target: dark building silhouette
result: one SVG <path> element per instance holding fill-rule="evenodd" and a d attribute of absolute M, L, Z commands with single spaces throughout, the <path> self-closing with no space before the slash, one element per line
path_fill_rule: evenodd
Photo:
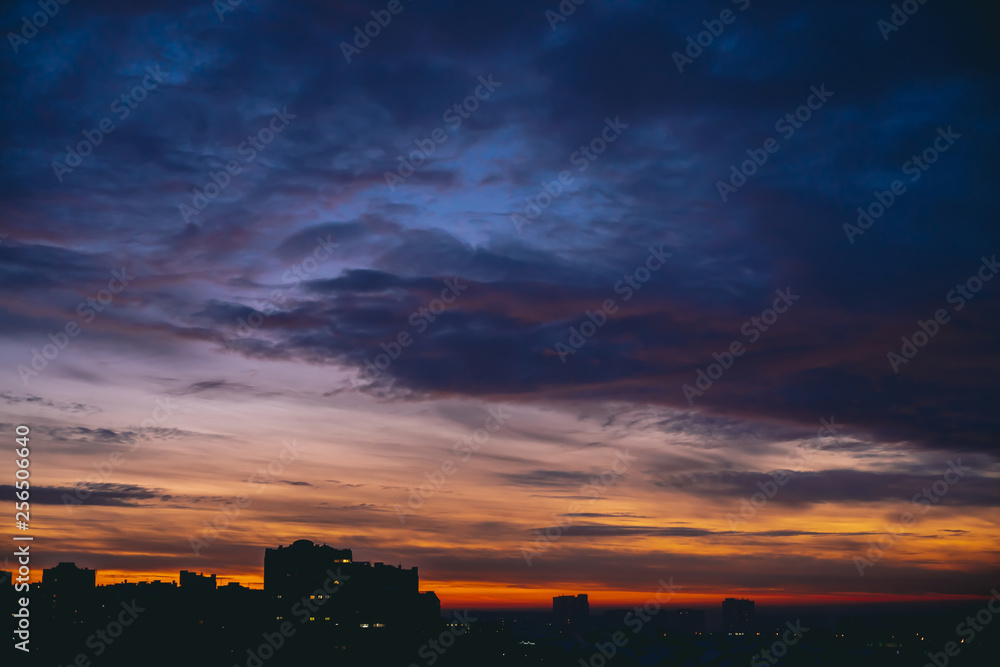
<path fill-rule="evenodd" d="M 434 592 L 420 593 L 417 567 L 404 569 L 400 566 L 393 567 L 384 563 L 354 562 L 351 549 L 339 549 L 299 539 L 290 546 L 265 550 L 264 590 L 277 620 L 294 617 L 336 628 L 339 633 L 365 631 L 369 634 L 392 630 L 420 629 L 440 623 L 440 602 Z"/>
<path fill-rule="evenodd" d="M 96 571 L 85 568 L 78 568 L 75 563 L 61 562 L 55 567 L 43 570 L 43 584 L 57 588 L 63 591 L 77 590 L 86 591 L 94 588 L 96 584 Z"/>
<path fill-rule="evenodd" d="M 55 622 L 71 625 L 84 623 L 89 611 L 88 607 L 93 598 L 96 585 L 96 570 L 78 568 L 75 563 L 61 562 L 55 567 L 43 570 L 42 586 L 40 596 L 48 605 L 48 617 Z"/>
<path fill-rule="evenodd" d="M 723 623 L 724 631 L 727 635 L 736 636 L 748 635 L 753 627 L 755 614 L 755 604 L 753 600 L 744 599 L 726 598 L 723 602 Z"/>
<path fill-rule="evenodd" d="M 217 586 L 216 574 L 206 576 L 200 573 L 198 574 L 181 569 L 179 577 L 180 587 L 191 592 L 204 592 L 216 590 Z"/>
<path fill-rule="evenodd" d="M 259 589 L 252 589 L 242 585 L 238 582 L 230 582 L 225 585 L 214 589 L 217 593 L 215 597 L 220 600 L 234 601 L 256 596 L 263 597 L 263 591 Z"/>
<path fill-rule="evenodd" d="M 326 570 L 336 571 L 336 568 L 353 562 L 352 551 L 348 549 L 337 549 L 324 545 L 318 546 L 308 540 L 298 540 L 288 547 L 280 546 L 275 549 L 265 549 L 264 566 L 264 591 L 268 596 L 285 599 L 298 595 L 308 594 L 317 588 L 322 586 L 327 577 Z"/>
<path fill-rule="evenodd" d="M 33 653 L 44 665 L 74 664 L 81 655 L 108 667 L 141 663 L 150 665 L 255 664 L 271 651 L 276 652 L 267 667 L 280 667 L 305 664 L 411 664 L 422 644 L 446 631 L 449 637 L 464 633 L 457 628 L 445 627 L 438 598 L 433 592 L 420 592 L 418 570 L 380 563 L 354 562 L 351 549 L 338 549 L 301 539 L 290 546 L 264 550 L 264 590 L 247 588 L 234 582 L 219 587 L 217 575 L 181 570 L 178 582 L 122 582 L 96 587 L 96 572 L 65 562 L 43 572 L 42 582 L 32 589 Z M 14 595 L 10 582 L 0 582 L 0 604 L 4 603 L 7 589 Z"/>
<path fill-rule="evenodd" d="M 31 661 L 9 644 L 0 650 L 0 665 L 92 665 L 96 667 L 174 667 L 178 666 L 299 667 L 306 665 L 339 665 L 343 667 L 469 667 L 570 667 L 603 664 L 601 656 L 615 650 L 614 666 L 667 665 L 682 667 L 765 664 L 764 651 L 770 651 L 793 623 L 809 628 L 806 640 L 789 647 L 781 665 L 904 667 L 926 663 L 928 655 L 954 639 L 956 621 L 981 612 L 983 602 L 939 609 L 922 617 L 873 611 L 855 618 L 839 612 L 835 632 L 827 619 L 781 613 L 757 619 L 753 600 L 727 598 L 723 603 L 725 633 L 704 633 L 706 611 L 697 609 L 665 609 L 643 616 L 633 607 L 590 617 L 588 595 L 555 596 L 551 612 L 457 612 L 445 624 L 435 594 L 419 592 L 417 569 L 353 561 L 350 552 L 302 541 L 268 551 L 266 582 L 274 594 L 233 583 L 219 587 L 215 576 L 182 571 L 178 582 L 129 582 L 94 587 L 96 573 L 65 562 L 43 572 L 43 581 L 31 587 Z M 994 664 L 1000 638 L 983 632 L 961 646 L 963 665 Z M 15 595 L 9 579 L 0 575 L 0 602 L 5 591 Z"/>
<path fill-rule="evenodd" d="M 16 595 L 14 577 L 13 572 L 0 571 L 0 614 L 3 614 L 4 619 L 10 618 L 10 614 L 15 612 L 15 603 Z"/>
<path fill-rule="evenodd" d="M 580 594 L 575 596 L 570 595 L 556 596 L 552 599 L 554 621 L 557 627 L 562 626 L 577 626 L 586 622 L 589 618 L 590 613 L 588 595 L 586 594 Z"/>

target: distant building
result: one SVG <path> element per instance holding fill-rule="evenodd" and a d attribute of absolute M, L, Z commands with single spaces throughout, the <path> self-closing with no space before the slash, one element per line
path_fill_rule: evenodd
<path fill-rule="evenodd" d="M 725 634 L 733 636 L 748 635 L 753 627 L 755 615 L 755 604 L 753 600 L 744 599 L 726 598 L 723 602 L 723 622 Z"/>
<path fill-rule="evenodd" d="M 571 625 L 579 625 L 588 620 L 590 615 L 588 594 L 580 594 L 575 596 L 570 595 L 556 596 L 552 598 L 554 620 L 557 627 Z"/>
<path fill-rule="evenodd" d="M 131 596 L 140 599 L 148 600 L 158 596 L 162 599 L 176 594 L 178 587 L 177 582 L 165 582 L 160 580 L 131 582 L 127 580 L 111 584 L 100 587 L 104 594 L 109 594 L 121 599 L 125 599 Z"/>
<path fill-rule="evenodd" d="M 196 574 L 185 570 L 181 570 L 179 578 L 180 587 L 185 591 L 194 592 L 205 592 L 217 590 L 217 576 L 214 574 L 207 576 L 200 573 Z"/>
<path fill-rule="evenodd" d="M 46 586 L 52 586 L 63 591 L 78 590 L 85 591 L 96 587 L 96 571 L 85 568 L 78 568 L 75 563 L 61 562 L 55 567 L 43 570 L 43 576 L 42 583 Z"/>
<path fill-rule="evenodd" d="M 238 582 L 230 582 L 225 585 L 219 586 L 216 590 L 215 599 L 230 606 L 242 604 L 245 601 L 254 601 L 263 600 L 265 596 L 262 590 L 258 589 L 252 589 L 242 585 Z"/>

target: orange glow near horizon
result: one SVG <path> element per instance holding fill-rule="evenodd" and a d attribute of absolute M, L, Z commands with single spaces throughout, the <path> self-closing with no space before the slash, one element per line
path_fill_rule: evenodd
<path fill-rule="evenodd" d="M 419 590 L 436 592 L 443 609 L 551 610 L 553 596 L 587 594 L 592 608 L 630 608 L 655 599 L 656 590 L 624 590 L 595 588 L 591 583 L 581 582 L 578 586 L 540 587 L 513 586 L 509 584 L 468 581 L 421 580 Z M 931 596 L 854 593 L 836 594 L 802 593 L 761 593 L 752 591 L 700 589 L 696 591 L 683 592 L 679 591 L 669 600 L 664 592 L 659 599 L 663 607 L 672 608 L 680 607 L 709 608 L 719 606 L 723 599 L 732 597 L 753 599 L 758 605 L 777 606 L 805 606 L 896 603 L 971 602 L 988 599 L 988 596 L 962 595 L 943 595 Z M 137 572 L 108 570 L 97 572 L 97 586 L 103 586 L 126 582 L 132 583 L 158 581 L 175 584 L 179 579 L 179 572 Z M 232 582 L 254 589 L 263 589 L 263 582 L 259 574 L 244 573 L 223 575 L 206 571 L 190 570 L 205 575 L 216 574 L 220 587 Z"/>
<path fill-rule="evenodd" d="M 714 607 L 727 597 L 744 597 L 769 605 L 811 605 L 977 599 L 988 592 L 969 585 L 971 572 L 992 583 L 998 532 L 994 508 L 937 503 L 922 513 L 904 493 L 901 498 L 799 502 L 806 481 L 796 477 L 772 500 L 733 526 L 742 498 L 707 472 L 682 476 L 675 467 L 713 471 L 720 448 L 704 449 L 686 436 L 651 437 L 647 428 L 621 432 L 605 426 L 609 416 L 595 413 L 585 419 L 531 406 L 509 408 L 519 430 L 501 430 L 467 461 L 453 451 L 455 422 L 428 417 L 415 405 L 393 406 L 393 420 L 363 404 L 341 411 L 339 440 L 316 430 L 315 417 L 278 415 L 279 404 L 257 403 L 258 413 L 220 401 L 199 404 L 184 421 L 194 433 L 238 432 L 229 440 L 168 433 L 155 445 L 136 450 L 102 485 L 98 502 L 40 504 L 36 538 L 46 544 L 33 559 L 34 577 L 61 560 L 95 570 L 101 586 L 124 581 L 178 581 L 180 570 L 216 575 L 220 586 L 230 582 L 262 589 L 264 550 L 304 539 L 352 551 L 355 560 L 419 567 L 421 591 L 435 591 L 445 608 L 548 609 L 555 595 L 587 593 L 595 607 L 633 607 L 651 599 L 661 577 L 681 586 L 668 606 Z M 104 460 L 104 447 L 95 454 L 76 441 L 62 447 L 38 448 L 33 461 L 59 499 L 77 484 L 78 472 Z M 817 451 L 803 468 L 822 471 L 921 463 L 920 456 L 881 444 L 881 453 L 856 460 L 842 450 Z M 778 470 L 793 442 L 778 441 L 753 454 L 734 447 L 725 450 L 735 470 Z M 471 424 L 483 423 L 486 406 L 450 401 L 440 409 Z M 914 524 L 888 538 L 886 531 L 909 509 L 917 515 Z M 297 440 L 301 458 L 280 463 L 288 438 Z M 276 472 L 268 484 L 247 483 L 252 474 L 269 466 Z M 544 433 L 569 433 L 574 446 L 548 443 Z M 454 470 L 438 488 L 431 486 L 447 460 Z M 930 484 L 945 467 L 935 463 L 920 484 Z M 596 446 L 607 430 L 617 438 L 615 446 Z M 277 421 L 294 425 L 285 434 L 268 431 Z M 871 561 L 863 577 L 857 568 L 859 559 Z M 630 423 L 663 416 L 640 413 Z M 611 476 L 606 486 L 592 481 Z"/>

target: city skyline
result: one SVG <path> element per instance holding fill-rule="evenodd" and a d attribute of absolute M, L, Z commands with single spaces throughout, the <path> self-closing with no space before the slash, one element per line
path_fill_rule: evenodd
<path fill-rule="evenodd" d="M 753 599 L 759 607 L 979 604 L 1000 584 L 1000 413 L 996 410 L 1000 300 L 1000 209 L 993 187 L 1000 133 L 995 8 L 984 3 L 724 1 L 709 4 L 623 0 L 484 0 L 480 2 L 201 0 L 162 2 L 19 0 L 1 11 L 0 88 L 7 140 L 0 146 L 0 431 L 8 453 L 0 467 L 0 499 L 9 508 L 8 537 L 31 536 L 32 581 L 61 561 L 95 569 L 98 582 L 175 579 L 180 570 L 215 574 L 219 582 L 263 583 L 263 550 L 305 539 L 352 550 L 369 561 L 419 568 L 420 583 L 450 609 L 546 609 L 555 596 L 587 594 L 592 608 L 632 608 L 674 581 L 678 608 L 712 607 L 727 597 Z M 30 502 L 31 522 L 17 517 L 14 502 Z M 14 548 L 0 556 L 0 570 L 14 570 Z M 30 456 L 11 453 L 19 438 L 30 439 Z"/>
<path fill-rule="evenodd" d="M 52 567 L 41 568 L 40 580 L 32 585 L 41 584 L 44 595 L 49 596 L 56 591 L 78 593 L 82 591 L 125 586 L 146 587 L 167 585 L 202 594 L 224 589 L 231 591 L 237 589 L 252 590 L 265 595 L 271 600 L 285 598 L 293 599 L 323 586 L 317 582 L 322 578 L 325 584 L 334 577 L 350 580 L 352 569 L 369 572 L 372 578 L 390 576 L 390 580 L 404 578 L 408 580 L 404 587 L 412 587 L 413 592 L 433 596 L 440 609 L 440 603 L 435 593 L 418 584 L 417 566 L 409 569 L 378 562 L 354 560 L 351 548 L 338 548 L 304 539 L 291 544 L 265 548 L 263 563 L 264 579 L 259 587 L 246 586 L 237 581 L 223 582 L 217 574 L 191 570 L 180 570 L 177 577 L 165 581 L 161 579 L 101 583 L 98 571 L 72 562 L 61 562 Z M 551 610 L 557 624 L 570 625 L 591 616 L 589 595 L 585 593 L 551 597 Z M 0 586 L 14 587 L 16 573 L 0 570 Z M 680 587 L 660 581 L 660 593 L 669 589 L 671 601 L 675 598 Z M 704 612 L 699 609 L 686 609 L 678 605 L 671 605 L 676 612 Z M 720 600 L 724 610 L 733 599 Z M 753 615 L 753 601 L 750 601 L 750 619 Z"/>
<path fill-rule="evenodd" d="M 471 607 L 470 602 L 480 602 L 480 609 L 533 610 L 549 609 L 556 600 L 567 600 L 571 605 L 582 598 L 584 608 L 615 609 L 649 599 L 649 594 L 665 588 L 662 579 L 655 586 L 646 591 L 618 593 L 602 590 L 597 582 L 584 582 L 580 584 L 587 593 L 569 592 L 569 588 L 534 589 L 522 600 L 504 600 L 499 604 L 488 598 L 455 597 L 448 605 L 449 599 L 442 600 L 442 608 L 447 610 Z M 75 561 L 62 561 L 54 565 L 45 565 L 32 568 L 32 585 L 40 584 L 46 572 L 55 572 L 62 568 L 71 568 L 87 574 L 97 587 L 121 584 L 163 584 L 182 585 L 186 576 L 191 583 L 211 581 L 213 589 L 227 585 L 265 592 L 266 557 L 261 559 L 259 580 L 223 575 L 197 568 L 168 572 L 138 574 L 109 574 Z M 991 599 L 996 593 L 990 590 L 986 595 L 959 595 L 920 600 L 916 600 L 911 596 L 884 596 L 879 598 L 842 596 L 828 598 L 763 595 L 759 600 L 776 608 L 816 608 L 827 604 L 833 612 L 839 607 L 857 610 L 859 603 L 879 602 L 888 604 L 902 602 L 916 603 L 931 608 L 943 602 L 950 603 L 972 602 Z M 700 610 L 732 601 L 740 602 L 731 595 L 742 595 L 740 591 L 725 591 L 718 594 L 699 592 L 692 594 L 679 590 L 684 586 L 671 584 L 671 608 L 681 612 L 687 607 Z M 306 543 L 346 554 L 347 560 L 333 562 L 355 563 L 364 566 L 384 567 L 390 564 L 372 560 L 353 560 L 352 549 L 348 547 L 331 547 L 325 543 L 302 538 L 289 543 L 289 545 Z M 13 573 L 0 569 L 0 585 L 14 584 Z M 421 589 L 436 594 L 433 585 L 442 581 L 425 579 Z M 551 590 L 554 594 L 548 598 L 539 597 L 546 590 Z M 272 546 L 263 547 L 265 555 L 276 548 Z M 593 606 L 588 599 L 594 596 L 596 591 L 597 597 Z M 413 563 L 414 574 L 419 566 Z"/>

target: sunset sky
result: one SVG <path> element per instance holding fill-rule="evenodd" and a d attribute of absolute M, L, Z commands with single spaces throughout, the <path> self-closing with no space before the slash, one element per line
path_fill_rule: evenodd
<path fill-rule="evenodd" d="M 385 3 L 248 0 L 221 14 L 211 1 L 69 2 L 29 39 L 8 39 L 0 54 L 4 139 L 0 147 L 0 432 L 11 447 L 19 423 L 31 427 L 33 567 L 68 561 L 99 570 L 98 582 L 176 577 L 183 568 L 259 586 L 265 548 L 302 539 L 353 549 L 355 559 L 420 567 L 421 589 L 436 591 L 444 607 L 547 606 L 553 594 L 588 593 L 594 605 L 641 603 L 667 579 L 682 587 L 675 603 L 712 604 L 729 595 L 776 603 L 981 598 L 1000 582 L 1000 461 L 997 448 L 1000 305 L 997 150 L 1000 133 L 995 11 L 930 2 L 890 31 L 891 3 L 585 1 L 564 17 L 557 2 L 418 2 Z M 2 27 L 14 35 L 38 5 L 23 1 L 4 9 Z M 0 483 L 5 501 L 13 498 L 14 455 L 7 448 Z M 392 19 L 366 42 L 355 37 L 374 12 Z M 717 24 L 723 32 L 696 50 L 697 34 Z M 885 212 L 859 227 L 859 208 Z"/>

